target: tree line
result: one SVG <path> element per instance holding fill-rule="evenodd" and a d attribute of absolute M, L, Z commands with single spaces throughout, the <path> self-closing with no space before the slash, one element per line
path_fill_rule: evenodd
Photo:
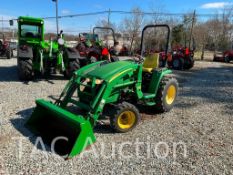
<path fill-rule="evenodd" d="M 168 24 L 172 30 L 170 43 L 171 47 L 177 44 L 185 44 L 191 42 L 193 45 L 195 40 L 195 45 L 197 51 L 202 51 L 204 57 L 204 50 L 217 51 L 222 51 L 232 49 L 233 45 L 233 6 L 222 9 L 219 13 L 217 12 L 211 17 L 206 20 L 191 12 L 184 15 L 181 18 L 172 16 L 168 16 L 160 15 L 160 13 L 154 13 L 150 19 L 146 18 L 142 10 L 138 7 L 131 9 L 132 13 L 126 17 L 122 19 L 121 23 L 119 24 L 103 19 L 97 22 L 96 25 L 101 26 L 107 27 L 108 26 L 114 28 L 117 32 L 127 36 L 130 40 L 130 48 L 134 47 L 138 47 L 140 41 L 141 31 L 143 27 L 147 24 Z M 147 42 L 151 42 L 148 40 L 152 37 L 148 37 Z M 191 32 L 191 27 L 192 29 L 192 35 L 190 38 Z M 190 39 L 194 41 L 192 43 Z M 193 23 L 193 29 L 192 27 Z"/>

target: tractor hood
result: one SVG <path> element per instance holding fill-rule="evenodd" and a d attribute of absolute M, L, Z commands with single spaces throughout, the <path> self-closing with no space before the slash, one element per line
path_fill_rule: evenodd
<path fill-rule="evenodd" d="M 132 71 L 136 69 L 137 69 L 138 65 L 136 64 L 132 61 L 118 61 L 116 62 L 105 64 L 87 73 L 87 76 L 92 77 L 93 77 L 107 81 L 108 81 L 114 77 L 118 75 L 123 73 L 124 72 L 131 70 Z"/>

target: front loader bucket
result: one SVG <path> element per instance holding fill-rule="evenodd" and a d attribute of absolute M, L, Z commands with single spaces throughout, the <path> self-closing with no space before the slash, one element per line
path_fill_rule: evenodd
<path fill-rule="evenodd" d="M 78 115 L 78 116 L 55 105 L 45 100 L 40 99 L 35 101 L 37 105 L 31 116 L 26 124 L 29 129 L 34 132 L 39 136 L 42 137 L 43 141 L 51 147 L 51 151 L 56 153 L 66 158 L 70 158 L 80 153 L 89 145 L 95 142 L 96 139 L 94 135 L 92 127 L 89 121 L 83 117 Z"/>

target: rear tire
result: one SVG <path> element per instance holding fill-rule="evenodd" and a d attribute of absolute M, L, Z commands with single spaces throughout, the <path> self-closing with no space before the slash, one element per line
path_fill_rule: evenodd
<path fill-rule="evenodd" d="M 215 56 L 214 55 L 213 62 L 217 62 L 217 60 Z"/>
<path fill-rule="evenodd" d="M 18 57 L 18 75 L 20 80 L 25 81 L 32 80 L 33 76 L 34 76 L 33 67 L 32 59 L 21 59 L 23 58 L 19 59 Z"/>
<path fill-rule="evenodd" d="M 160 112 L 166 112 L 170 111 L 173 107 L 176 101 L 177 96 L 178 92 L 178 83 L 176 79 L 171 77 L 165 77 L 161 80 L 160 85 L 160 86 L 157 93 L 156 100 L 156 110 L 158 110 Z"/>
<path fill-rule="evenodd" d="M 224 59 L 225 62 L 228 63 L 230 62 L 229 56 L 226 56 Z"/>
<path fill-rule="evenodd" d="M 14 56 L 14 52 L 15 51 L 11 50 L 11 58 L 15 57 Z"/>
<path fill-rule="evenodd" d="M 123 102 L 118 104 L 111 109 L 110 119 L 110 123 L 111 127 L 115 130 L 113 131 L 123 133 L 130 131 L 134 128 L 135 128 L 138 123 L 139 123 L 141 119 L 138 109 L 133 105 L 127 102 Z"/>
<path fill-rule="evenodd" d="M 73 59 L 75 60 L 69 60 L 68 65 L 68 66 L 65 71 L 64 74 L 65 77 L 69 79 L 72 77 L 74 72 L 80 68 L 80 63 L 78 59 Z"/>
<path fill-rule="evenodd" d="M 7 49 L 6 54 L 7 59 L 11 59 L 12 55 L 12 53 L 11 49 Z"/>
<path fill-rule="evenodd" d="M 191 69 L 194 65 L 194 60 L 191 56 L 189 59 L 188 57 L 188 63 L 187 61 L 186 69 Z"/>
<path fill-rule="evenodd" d="M 182 58 L 175 58 L 177 59 L 173 59 L 172 64 L 172 68 L 176 70 L 183 70 L 184 66 L 184 59 Z"/>

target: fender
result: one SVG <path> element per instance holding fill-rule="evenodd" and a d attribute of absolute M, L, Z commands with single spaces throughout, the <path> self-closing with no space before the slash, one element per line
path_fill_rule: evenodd
<path fill-rule="evenodd" d="M 79 59 L 80 57 L 80 56 L 79 52 L 72 48 L 66 48 L 65 50 L 65 54 L 68 59 Z"/>
<path fill-rule="evenodd" d="M 163 77 L 167 75 L 172 73 L 172 71 L 166 68 L 161 68 L 163 69 L 155 70 L 153 72 L 152 77 L 149 87 L 149 93 L 153 93 L 157 94 L 157 92 L 159 88 L 160 83 Z"/>
<path fill-rule="evenodd" d="M 18 46 L 17 51 L 17 57 L 21 59 L 28 59 L 33 58 L 33 50 L 31 46 L 25 45 L 20 45 L 22 46 Z"/>
<path fill-rule="evenodd" d="M 98 56 L 98 58 L 101 54 L 101 50 L 94 47 L 89 49 L 88 57 L 89 57 L 93 55 Z"/>

